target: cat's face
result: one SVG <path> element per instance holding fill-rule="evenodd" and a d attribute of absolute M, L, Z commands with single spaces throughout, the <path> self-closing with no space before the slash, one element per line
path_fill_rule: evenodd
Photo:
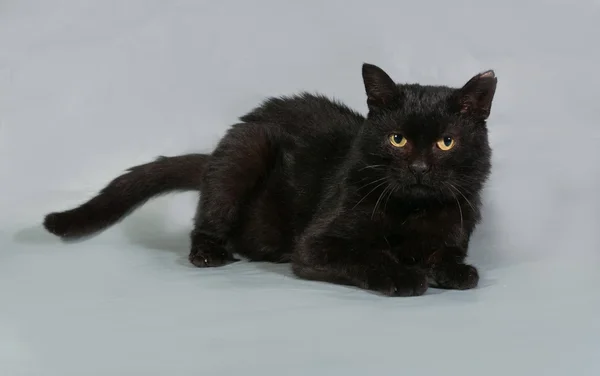
<path fill-rule="evenodd" d="M 390 184 L 395 194 L 416 197 L 444 197 L 450 199 L 454 196 L 466 195 L 478 191 L 483 185 L 489 174 L 491 151 L 488 142 L 485 120 L 489 114 L 496 84 L 495 74 L 490 71 L 474 76 L 462 89 L 414 85 L 397 85 L 379 68 L 365 64 L 363 71 L 368 98 L 369 114 L 360 142 L 361 155 L 365 166 L 365 172 Z"/>

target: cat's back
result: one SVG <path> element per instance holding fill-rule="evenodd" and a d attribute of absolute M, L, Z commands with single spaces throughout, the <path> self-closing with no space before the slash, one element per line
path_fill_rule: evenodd
<path fill-rule="evenodd" d="M 255 122 L 275 124 L 296 134 L 315 135 L 325 133 L 331 133 L 352 131 L 358 129 L 364 120 L 363 116 L 342 103 L 322 95 L 303 92 L 292 96 L 272 97 L 267 99 L 259 106 L 240 118 L 244 122 Z"/>
<path fill-rule="evenodd" d="M 312 219 L 332 178 L 346 159 L 354 139 L 364 122 L 364 117 L 343 104 L 321 95 L 302 93 L 298 95 L 287 97 L 269 98 L 254 110 L 240 118 L 243 122 L 254 122 L 277 128 L 276 134 L 280 135 L 278 148 L 285 173 L 272 175 L 277 187 L 289 187 L 289 209 L 292 214 L 294 231 L 301 231 Z"/>

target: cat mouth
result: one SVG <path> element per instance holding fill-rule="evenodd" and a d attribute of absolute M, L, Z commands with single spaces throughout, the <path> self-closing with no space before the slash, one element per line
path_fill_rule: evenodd
<path fill-rule="evenodd" d="M 420 182 L 418 183 L 409 184 L 407 187 L 410 188 L 431 188 L 431 186 Z"/>
<path fill-rule="evenodd" d="M 404 189 L 405 195 L 414 199 L 428 199 L 436 195 L 436 189 L 432 186 L 427 184 L 419 183 L 408 184 Z"/>
<path fill-rule="evenodd" d="M 415 183 L 407 185 L 406 187 L 408 190 L 415 191 L 419 191 L 423 192 L 425 191 L 429 191 L 433 190 L 433 187 L 430 185 L 419 182 L 420 183 Z"/>

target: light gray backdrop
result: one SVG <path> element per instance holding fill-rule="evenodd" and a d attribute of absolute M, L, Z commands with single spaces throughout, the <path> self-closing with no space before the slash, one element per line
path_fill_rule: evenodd
<path fill-rule="evenodd" d="M 0 8 L 0 375 L 230 375 L 389 374 L 432 375 L 598 375 L 600 342 L 599 247 L 600 127 L 599 1 L 236 1 L 28 1 L 4 0 Z M 198 270 L 187 264 L 188 235 L 197 197 L 191 193 L 157 199 L 111 230 L 83 243 L 63 244 L 39 228 L 45 212 L 69 208 L 88 198 L 127 167 L 164 155 L 210 150 L 231 123 L 265 97 L 305 90 L 327 93 L 365 113 L 366 107 L 360 71 L 362 62 L 376 63 L 399 81 L 460 86 L 480 70 L 495 69 L 499 82 L 489 124 L 494 156 L 493 175 L 485 195 L 485 219 L 473 240 L 470 260 L 482 270 L 481 288 L 467 292 L 430 291 L 424 298 L 388 299 L 354 289 L 296 280 L 285 266 L 240 263 L 216 270 Z"/>

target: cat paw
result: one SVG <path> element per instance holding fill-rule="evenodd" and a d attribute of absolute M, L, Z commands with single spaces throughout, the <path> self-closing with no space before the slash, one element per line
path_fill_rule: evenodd
<path fill-rule="evenodd" d="M 397 271 L 396 273 L 389 275 L 380 275 L 372 276 L 369 280 L 369 288 L 389 296 L 409 297 L 410 296 L 421 296 L 428 290 L 428 282 L 426 273 L 420 270 L 414 269 L 406 269 L 408 270 Z"/>
<path fill-rule="evenodd" d="M 428 287 L 428 283 L 427 276 L 425 272 L 417 269 L 410 269 L 397 275 L 395 279 L 396 291 L 395 296 L 421 296 L 427 291 Z"/>
<path fill-rule="evenodd" d="M 234 258 L 230 253 L 223 249 L 224 250 L 212 250 L 209 252 L 200 251 L 189 255 L 189 259 L 192 264 L 197 267 L 217 267 L 225 265 L 234 262 L 239 261 L 239 259 Z"/>
<path fill-rule="evenodd" d="M 479 280 L 479 275 L 476 268 L 467 264 L 447 264 L 438 266 L 431 270 L 433 271 L 432 275 L 435 282 L 440 288 L 463 290 L 475 288 L 478 284 Z"/>
<path fill-rule="evenodd" d="M 239 261 L 223 246 L 213 239 L 205 236 L 197 236 L 192 241 L 192 249 L 188 257 L 190 262 L 197 267 L 218 267 L 234 262 Z"/>

